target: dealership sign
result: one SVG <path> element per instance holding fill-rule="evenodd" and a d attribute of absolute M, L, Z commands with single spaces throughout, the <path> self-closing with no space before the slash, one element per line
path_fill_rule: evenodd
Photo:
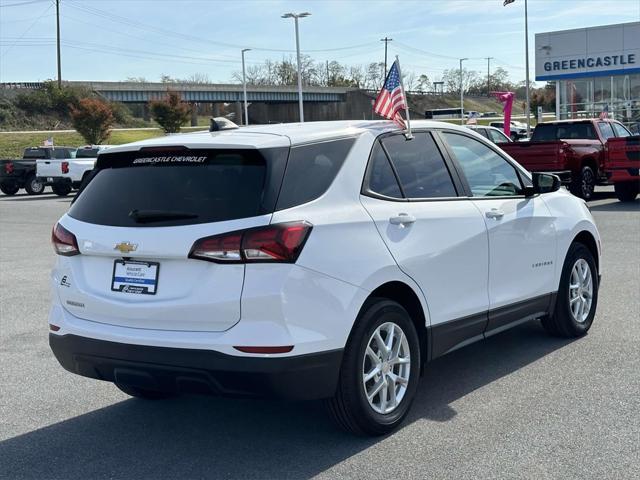
<path fill-rule="evenodd" d="M 629 65 L 636 64 L 636 54 L 624 54 L 622 55 L 610 55 L 563 60 L 546 61 L 543 65 L 545 72 L 552 72 L 603 67 Z"/>
<path fill-rule="evenodd" d="M 640 21 L 622 24 L 569 30 L 536 34 L 535 44 L 536 48 L 536 80 L 554 80 L 575 78 L 633 74 L 640 73 Z"/>

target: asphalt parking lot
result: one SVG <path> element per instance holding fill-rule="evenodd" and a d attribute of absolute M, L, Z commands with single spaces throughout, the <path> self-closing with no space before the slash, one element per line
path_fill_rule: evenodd
<path fill-rule="evenodd" d="M 535 321 L 443 357 L 429 365 L 407 423 L 391 436 L 375 439 L 351 437 L 335 429 L 319 405 L 192 397 L 153 402 L 130 399 L 110 384 L 78 377 L 63 370 L 50 352 L 47 344 L 48 274 L 55 257 L 49 242 L 51 226 L 69 205 L 71 197 L 0 196 L 0 478 L 310 478 L 565 478 L 640 478 L 640 199 L 631 205 L 617 202 L 610 188 L 600 190 L 591 206 L 603 238 L 603 281 L 595 324 L 586 337 L 573 341 L 549 338 Z"/>

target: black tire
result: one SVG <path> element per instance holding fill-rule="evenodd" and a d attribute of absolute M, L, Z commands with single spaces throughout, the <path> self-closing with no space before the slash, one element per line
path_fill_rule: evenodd
<path fill-rule="evenodd" d="M 547 332 L 555 336 L 570 338 L 583 336 L 591 328 L 597 307 L 599 284 L 599 280 L 595 260 L 590 250 L 583 243 L 573 243 L 570 247 L 564 262 L 554 310 L 551 315 L 542 319 L 542 323 Z M 585 319 L 580 322 L 575 319 L 571 310 L 571 297 L 570 286 L 572 271 L 577 262 L 582 259 L 587 262 L 592 283 L 592 295 L 588 313 Z"/>
<path fill-rule="evenodd" d="M 636 197 L 640 192 L 640 182 L 633 182 L 621 182 L 614 184 L 614 188 L 616 196 L 619 201 L 626 202 L 630 202 L 635 201 Z"/>
<path fill-rule="evenodd" d="M 62 197 L 66 196 L 71 192 L 72 188 L 70 183 L 57 183 L 53 185 L 52 186 L 52 191 L 57 195 Z"/>
<path fill-rule="evenodd" d="M 592 199 L 597 179 L 596 174 L 590 165 L 584 165 L 581 170 L 577 178 L 573 178 L 569 188 L 571 193 L 587 201 Z"/>
<path fill-rule="evenodd" d="M 44 192 L 45 186 L 42 182 L 38 181 L 35 174 L 30 174 L 26 179 L 24 188 L 29 195 L 39 195 Z"/>
<path fill-rule="evenodd" d="M 12 196 L 16 194 L 19 190 L 19 186 L 15 183 L 4 183 L 0 184 L 0 191 L 4 194 L 8 196 Z"/>
<path fill-rule="evenodd" d="M 169 392 L 165 392 L 145 389 L 136 387 L 129 385 L 119 384 L 115 384 L 118 389 L 127 394 L 133 397 L 142 399 L 151 400 L 159 400 L 173 397 L 175 395 Z"/>
<path fill-rule="evenodd" d="M 327 401 L 328 413 L 343 430 L 360 435 L 383 435 L 390 432 L 401 424 L 409 410 L 418 386 L 421 364 L 419 338 L 414 325 L 407 311 L 399 303 L 386 299 L 374 298 L 367 301 L 363 307 L 345 348 L 336 395 Z M 396 408 L 385 414 L 376 412 L 367 399 L 363 382 L 363 371 L 366 362 L 365 357 L 368 344 L 377 328 L 386 323 L 392 323 L 401 328 L 407 341 L 409 356 L 409 366 L 408 379 L 405 391 Z M 392 373 L 396 373 L 396 367 L 402 368 L 397 365 L 392 368 Z"/>

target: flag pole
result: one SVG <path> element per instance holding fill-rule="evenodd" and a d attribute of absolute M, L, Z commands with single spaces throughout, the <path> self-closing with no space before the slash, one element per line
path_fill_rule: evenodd
<path fill-rule="evenodd" d="M 409 107 L 402 77 L 401 69 L 399 59 L 397 54 L 396 56 L 396 60 L 398 71 L 399 78 L 406 107 L 406 118 L 407 128 L 406 139 L 412 139 L 413 137 L 411 129 Z"/>

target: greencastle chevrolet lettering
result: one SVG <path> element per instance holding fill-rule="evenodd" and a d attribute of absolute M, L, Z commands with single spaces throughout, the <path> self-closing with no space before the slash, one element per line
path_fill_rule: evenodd
<path fill-rule="evenodd" d="M 549 61 L 544 63 L 544 70 L 548 72 L 557 71 L 572 70 L 588 68 L 595 68 L 611 66 L 636 64 L 636 54 L 624 54 L 622 55 L 612 55 L 593 57 L 588 57 L 568 60 L 556 61 Z"/>

